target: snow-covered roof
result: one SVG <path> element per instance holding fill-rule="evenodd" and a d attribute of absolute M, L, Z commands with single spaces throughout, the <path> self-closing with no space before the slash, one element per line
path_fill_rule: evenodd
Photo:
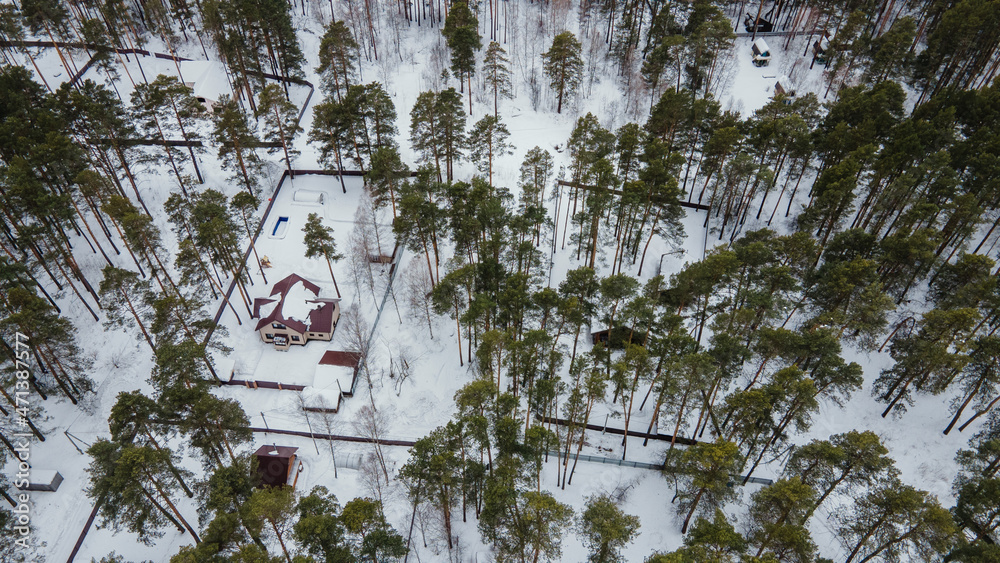
<path fill-rule="evenodd" d="M 761 55 L 770 56 L 769 48 L 766 42 L 763 38 L 757 38 L 753 43 L 753 48 L 755 52 Z"/>
<path fill-rule="evenodd" d="M 331 332 L 336 319 L 339 299 L 319 298 L 320 287 L 296 274 L 292 274 L 274 284 L 269 298 L 255 298 L 254 303 L 254 317 L 260 319 L 254 330 L 258 330 L 274 322 L 280 323 L 291 329 L 303 334 L 307 332 Z"/>
<path fill-rule="evenodd" d="M 780 92 L 790 96 L 795 96 L 795 86 L 787 75 L 781 75 L 778 79 L 775 86 Z"/>
<path fill-rule="evenodd" d="M 355 370 L 353 367 L 346 366 L 319 364 L 316 369 L 313 387 L 319 391 L 325 391 L 338 393 L 342 392 L 351 393 Z"/>
<path fill-rule="evenodd" d="M 216 61 L 181 61 L 180 67 L 184 82 L 193 88 L 195 97 L 214 102 L 220 99 L 222 95 L 232 95 L 232 90 L 223 65 Z"/>
<path fill-rule="evenodd" d="M 316 294 L 302 284 L 295 284 L 289 288 L 289 290 L 282 300 L 282 314 L 285 319 L 299 321 L 309 328 L 310 324 L 310 315 L 312 311 L 323 305 L 315 301 Z"/>
<path fill-rule="evenodd" d="M 213 354 L 213 361 L 217 375 L 225 381 L 230 381 L 234 375 L 235 365 L 235 359 L 230 357 L 218 357 Z"/>

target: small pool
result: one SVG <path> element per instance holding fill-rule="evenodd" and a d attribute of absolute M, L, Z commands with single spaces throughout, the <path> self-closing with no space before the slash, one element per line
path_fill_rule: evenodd
<path fill-rule="evenodd" d="M 288 217 L 284 216 L 280 216 L 277 220 L 272 231 L 271 238 L 284 238 L 288 228 Z"/>

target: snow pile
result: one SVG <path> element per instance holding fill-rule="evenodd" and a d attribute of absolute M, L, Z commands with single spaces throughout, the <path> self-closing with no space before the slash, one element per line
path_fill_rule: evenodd
<path fill-rule="evenodd" d="M 310 322 L 309 313 L 323 305 L 323 303 L 310 302 L 318 296 L 308 289 L 301 283 L 295 283 L 288 291 L 282 302 L 282 316 L 286 319 L 295 320 L 304 323 L 309 330 Z"/>
<path fill-rule="evenodd" d="M 279 301 L 275 299 L 275 300 L 269 302 L 261 305 L 259 308 L 259 318 L 266 318 L 270 316 L 274 309 L 278 305 Z"/>

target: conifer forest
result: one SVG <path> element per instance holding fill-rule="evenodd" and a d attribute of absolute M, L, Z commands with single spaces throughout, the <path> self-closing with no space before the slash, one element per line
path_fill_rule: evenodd
<path fill-rule="evenodd" d="M 0 0 L 0 563 L 507 563 L 817 563 L 1000 563 L 1000 0 Z"/>

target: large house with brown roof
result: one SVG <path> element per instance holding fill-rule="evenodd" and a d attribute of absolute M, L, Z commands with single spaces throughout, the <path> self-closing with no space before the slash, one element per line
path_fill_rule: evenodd
<path fill-rule="evenodd" d="M 273 285 L 269 298 L 255 298 L 253 306 L 253 318 L 259 319 L 255 328 L 264 342 L 272 344 L 279 350 L 287 350 L 293 345 L 303 345 L 310 340 L 331 340 L 340 315 L 339 299 L 319 298 L 320 288 L 294 273 Z"/>

